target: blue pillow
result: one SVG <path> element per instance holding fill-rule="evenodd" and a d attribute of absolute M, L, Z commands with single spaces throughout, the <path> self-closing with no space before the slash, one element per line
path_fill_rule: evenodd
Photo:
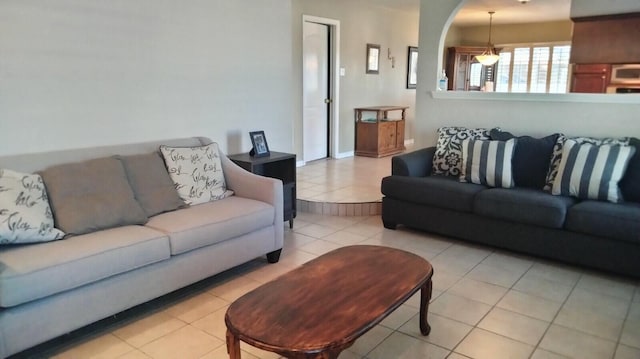
<path fill-rule="evenodd" d="M 630 138 L 630 145 L 635 147 L 636 150 L 634 156 L 631 158 L 624 176 L 620 183 L 620 186 L 624 200 L 629 201 L 640 202 L 640 139 L 636 138 Z"/>
<path fill-rule="evenodd" d="M 630 159 L 635 154 L 635 147 L 620 145 L 595 145 L 587 143 L 579 143 L 573 140 L 567 140 L 563 146 L 562 159 L 552 187 L 552 195 L 559 195 L 572 196 L 582 199 L 604 200 L 616 203 L 622 201 L 622 196 L 618 184 L 624 175 Z"/>
<path fill-rule="evenodd" d="M 514 154 L 512 167 L 515 185 L 519 187 L 525 187 L 537 189 L 542 189 L 546 183 L 546 179 L 552 153 L 559 134 L 553 134 L 539 139 L 528 136 L 522 136 L 518 137 L 508 132 L 504 132 L 497 129 L 491 129 L 490 134 L 492 140 L 506 141 L 513 138 L 517 138 L 517 143 Z"/>

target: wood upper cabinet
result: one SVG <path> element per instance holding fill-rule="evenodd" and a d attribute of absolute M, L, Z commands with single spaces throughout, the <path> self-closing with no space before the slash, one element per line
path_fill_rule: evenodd
<path fill-rule="evenodd" d="M 570 63 L 581 64 L 598 64 L 607 63 L 611 64 L 640 63 L 640 13 L 629 13 L 627 14 L 609 15 L 580 18 L 573 18 L 574 25 L 571 50 Z"/>
<path fill-rule="evenodd" d="M 361 156 L 376 157 L 380 157 L 399 153 L 405 150 L 404 142 L 405 120 L 405 112 L 408 107 L 394 106 L 376 106 L 378 107 L 355 108 L 356 126 L 356 143 L 355 154 Z M 390 118 L 388 113 L 394 111 L 401 111 L 400 117 Z"/>
<path fill-rule="evenodd" d="M 475 56 L 480 55 L 487 49 L 484 47 L 476 47 L 465 46 L 461 47 L 452 47 L 448 48 L 447 55 L 446 72 L 448 79 L 448 90 L 463 91 L 481 91 L 486 81 L 492 81 L 494 76 L 495 69 L 495 65 L 489 66 L 484 66 L 475 59 Z"/>
<path fill-rule="evenodd" d="M 610 81 L 611 65 L 607 64 L 575 64 L 573 67 L 571 86 L 571 92 L 578 93 L 606 93 L 606 88 Z"/>

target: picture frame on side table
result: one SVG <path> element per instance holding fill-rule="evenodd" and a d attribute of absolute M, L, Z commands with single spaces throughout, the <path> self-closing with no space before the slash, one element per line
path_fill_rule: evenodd
<path fill-rule="evenodd" d="M 250 152 L 250 156 L 257 157 L 265 157 L 270 155 L 270 153 L 268 145 L 264 131 L 253 131 L 249 133 L 251 140 L 253 146 Z"/>
<path fill-rule="evenodd" d="M 379 74 L 379 67 L 380 49 L 380 45 L 374 44 L 367 44 L 366 47 L 367 50 L 366 55 L 366 74 Z"/>
<path fill-rule="evenodd" d="M 407 80 L 406 89 L 416 89 L 417 85 L 417 74 L 418 52 L 418 47 L 409 46 L 408 49 L 407 75 Z"/>

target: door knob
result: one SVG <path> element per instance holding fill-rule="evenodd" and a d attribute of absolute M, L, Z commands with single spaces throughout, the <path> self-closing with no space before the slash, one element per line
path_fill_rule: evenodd
<path fill-rule="evenodd" d="M 326 104 L 328 104 L 332 103 L 332 99 L 328 98 L 324 100 L 325 105 Z"/>

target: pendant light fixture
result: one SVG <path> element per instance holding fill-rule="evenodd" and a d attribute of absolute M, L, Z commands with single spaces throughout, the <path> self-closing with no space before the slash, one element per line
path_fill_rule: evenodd
<path fill-rule="evenodd" d="M 495 11 L 488 12 L 490 16 L 489 33 L 489 38 L 487 48 L 482 54 L 475 57 L 482 65 L 486 66 L 490 66 L 496 63 L 499 59 L 499 55 L 495 54 L 493 45 L 491 41 L 492 23 L 492 17 Z"/>

